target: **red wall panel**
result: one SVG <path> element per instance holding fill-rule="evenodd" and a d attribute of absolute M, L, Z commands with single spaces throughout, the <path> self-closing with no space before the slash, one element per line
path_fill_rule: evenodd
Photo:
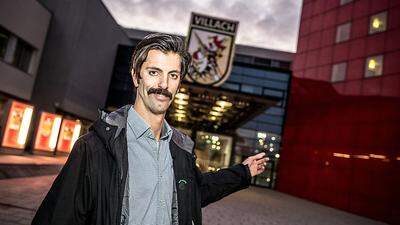
<path fill-rule="evenodd" d="M 400 73 L 400 68 L 399 64 L 400 58 L 400 51 L 398 51 L 394 52 L 388 53 L 384 55 L 384 65 L 383 72 L 388 75 L 396 74 Z"/>
<path fill-rule="evenodd" d="M 382 95 L 385 96 L 392 96 L 397 97 L 395 96 L 400 96 L 400 73 L 399 73 L 395 75 L 387 76 L 383 77 L 382 91 Z"/>
<path fill-rule="evenodd" d="M 400 60 L 400 1 L 396 0 L 387 1 L 358 0 L 339 7 L 338 0 L 304 2 L 309 10 L 305 14 L 313 20 L 313 33 L 304 37 L 305 28 L 301 29 L 299 36 L 301 41 L 297 55 L 293 64 L 294 74 L 292 79 L 282 144 L 277 189 L 281 191 L 364 216 L 394 224 L 400 224 L 400 196 L 398 192 L 400 188 L 400 140 Z M 383 53 L 383 75 L 376 77 L 364 78 L 366 57 Z M 369 35 L 369 15 L 388 10 L 388 31 Z M 350 20 L 352 21 L 350 40 L 335 44 L 336 25 Z M 330 83 L 332 65 L 338 62 L 347 62 L 346 81 Z M 303 42 L 307 43 L 307 48 Z"/>
<path fill-rule="evenodd" d="M 385 10 L 387 10 L 387 9 L 389 5 L 389 0 L 383 0 L 375 1 L 377 0 L 372 0 L 371 2 L 370 0 L 369 13 L 371 14 L 375 14 Z"/>
<path fill-rule="evenodd" d="M 331 46 L 323 48 L 320 49 L 319 58 L 319 65 L 331 64 L 330 63 L 332 62 L 333 52 L 333 47 Z"/>
<path fill-rule="evenodd" d="M 327 46 L 331 46 L 334 42 L 335 38 L 336 30 L 335 28 L 329 28 L 331 29 L 327 29 L 322 32 L 322 36 L 321 45 L 322 47 Z"/>
<path fill-rule="evenodd" d="M 329 65 L 325 66 L 318 67 L 317 76 L 316 80 L 329 81 L 331 78 L 331 66 Z"/>
<path fill-rule="evenodd" d="M 325 0 L 316 0 L 313 4 L 313 13 L 311 14 L 316 15 L 320 15 L 324 10 L 324 8 Z"/>
<path fill-rule="evenodd" d="M 301 19 L 304 20 L 302 19 L 306 19 L 310 17 L 312 13 L 312 9 L 313 5 L 312 2 L 304 2 L 302 9 Z"/>
<path fill-rule="evenodd" d="M 345 87 L 344 94 L 347 95 L 360 95 L 361 93 L 361 84 L 360 86 L 361 81 L 357 80 L 358 81 L 352 81 L 346 82 Z"/>
<path fill-rule="evenodd" d="M 361 79 L 364 75 L 364 73 L 365 59 L 355 59 L 357 60 L 352 60 L 348 62 L 347 73 L 346 80 L 354 80 Z M 360 82 L 359 85 L 361 88 Z"/>
<path fill-rule="evenodd" d="M 366 40 L 364 39 L 356 39 L 350 42 L 349 59 L 353 59 L 358 58 L 365 56 L 366 42 Z"/>
<path fill-rule="evenodd" d="M 335 0 L 325 0 L 325 11 L 331 10 L 332 9 L 338 6 L 339 5 L 339 1 Z"/>
<path fill-rule="evenodd" d="M 367 41 L 367 45 L 366 43 L 367 48 L 366 49 L 366 54 L 369 55 L 374 55 L 381 54 L 384 52 L 385 44 L 385 37 L 386 33 L 379 33 L 370 36 L 366 39 Z"/>
<path fill-rule="evenodd" d="M 341 62 L 346 60 L 348 59 L 349 49 L 349 42 L 343 42 L 345 43 L 341 43 L 334 46 L 333 61 L 335 63 Z"/>
<path fill-rule="evenodd" d="M 351 38 L 357 38 L 365 36 L 368 34 L 369 24 L 369 18 L 367 17 L 362 17 L 364 18 L 357 19 L 352 21 L 351 32 Z"/>
<path fill-rule="evenodd" d="M 306 37 L 301 37 L 300 39 L 299 37 L 297 48 L 297 52 L 299 53 L 303 52 L 307 50 L 308 40 L 308 38 Z"/>
<path fill-rule="evenodd" d="M 315 67 L 316 66 L 318 62 L 318 58 L 319 52 L 318 50 L 313 50 L 315 51 L 310 51 L 307 53 L 307 57 L 306 66 L 307 68 L 311 67 Z"/>
<path fill-rule="evenodd" d="M 378 78 L 369 78 L 364 80 L 363 79 L 362 86 L 362 91 L 361 91 L 363 95 L 379 95 L 381 90 L 381 83 L 382 79 Z"/>
<path fill-rule="evenodd" d="M 400 48 L 400 29 L 398 28 L 395 30 L 393 30 L 387 31 L 386 39 L 385 48 L 386 51 L 390 51 L 399 50 Z"/>
<path fill-rule="evenodd" d="M 320 32 L 315 32 L 311 34 L 310 33 L 308 44 L 308 50 L 314 50 L 320 47 L 321 45 L 321 37 L 322 33 Z"/>
<path fill-rule="evenodd" d="M 350 21 L 350 20 L 352 16 L 353 4 L 347 4 L 342 7 L 341 6 L 338 10 L 337 24 L 341 24 Z"/>
<path fill-rule="evenodd" d="M 314 32 L 318 30 L 322 27 L 323 17 L 323 15 L 320 15 L 312 17 L 311 23 L 310 32 Z"/>
<path fill-rule="evenodd" d="M 362 1 L 355 1 L 354 4 L 353 13 L 352 11 L 353 18 L 357 18 L 367 16 L 368 14 L 368 10 L 369 6 L 368 2 L 370 1 L 365 1 L 366 0 Z"/>
<path fill-rule="evenodd" d="M 323 23 L 322 25 L 324 29 L 335 26 L 336 22 L 336 17 L 337 11 L 332 10 L 334 11 L 329 11 L 324 14 Z"/>
<path fill-rule="evenodd" d="M 399 21 L 400 15 L 400 7 L 395 7 L 397 8 L 391 8 L 388 13 L 388 30 L 398 28 L 400 25 L 400 19 Z"/>
<path fill-rule="evenodd" d="M 295 57 L 295 59 L 293 63 L 293 70 L 295 71 L 300 70 L 305 68 L 305 66 L 307 54 L 296 54 Z"/>

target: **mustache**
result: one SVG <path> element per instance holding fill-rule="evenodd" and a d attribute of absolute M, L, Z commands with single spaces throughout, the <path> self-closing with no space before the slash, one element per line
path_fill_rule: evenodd
<path fill-rule="evenodd" d="M 154 94 L 160 94 L 165 96 L 171 99 L 172 97 L 172 93 L 167 90 L 168 89 L 156 88 L 150 88 L 147 93 L 149 94 L 147 95 Z"/>

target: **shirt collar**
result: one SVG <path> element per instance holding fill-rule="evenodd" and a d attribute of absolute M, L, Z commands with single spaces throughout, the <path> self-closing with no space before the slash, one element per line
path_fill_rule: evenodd
<path fill-rule="evenodd" d="M 128 117 L 127 121 L 129 126 L 132 130 L 137 139 L 144 135 L 146 132 L 148 137 L 153 138 L 154 138 L 150 125 L 146 123 L 146 122 L 135 110 L 132 105 L 129 110 L 128 113 Z M 172 136 L 172 130 L 170 126 L 165 119 L 164 119 L 160 137 L 160 139 L 166 139 L 170 140 Z"/>
<path fill-rule="evenodd" d="M 163 123 L 163 127 L 161 132 L 160 139 L 168 139 L 169 142 L 172 136 L 172 130 L 170 126 L 166 120 L 164 119 Z"/>

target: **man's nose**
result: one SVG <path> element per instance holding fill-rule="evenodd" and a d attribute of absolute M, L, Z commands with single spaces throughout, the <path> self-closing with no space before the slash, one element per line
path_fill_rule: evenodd
<path fill-rule="evenodd" d="M 168 87 L 168 75 L 164 75 L 159 77 L 158 85 L 160 88 L 167 89 Z"/>

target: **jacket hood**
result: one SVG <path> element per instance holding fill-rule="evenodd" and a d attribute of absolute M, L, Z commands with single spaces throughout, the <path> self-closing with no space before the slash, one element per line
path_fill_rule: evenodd
<path fill-rule="evenodd" d="M 99 119 L 96 120 L 89 129 L 97 133 L 98 136 L 107 147 L 107 149 L 111 150 L 112 154 L 116 155 L 115 149 L 113 148 L 115 140 L 118 140 L 119 135 L 123 134 L 126 140 L 126 127 L 128 114 L 129 110 L 132 105 L 126 105 L 110 113 L 106 113 L 105 111 L 99 110 Z M 171 126 L 173 131 L 171 140 L 179 147 L 187 152 L 192 153 L 194 147 L 194 143 L 190 137 L 175 128 Z"/>

